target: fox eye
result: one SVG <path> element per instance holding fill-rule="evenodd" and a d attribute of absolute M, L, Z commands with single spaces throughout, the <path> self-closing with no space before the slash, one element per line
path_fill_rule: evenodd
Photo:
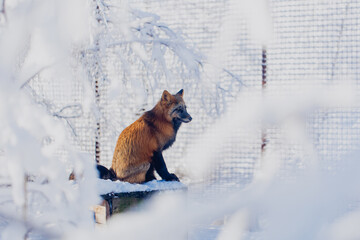
<path fill-rule="evenodd" d="M 183 113 L 184 109 L 183 111 L 183 108 L 180 108 L 179 111 L 181 113 Z"/>

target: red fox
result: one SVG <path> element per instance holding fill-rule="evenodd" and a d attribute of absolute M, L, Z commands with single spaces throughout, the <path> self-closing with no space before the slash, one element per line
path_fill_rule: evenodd
<path fill-rule="evenodd" d="M 167 181 L 179 181 L 177 176 L 168 172 L 164 159 L 162 155 L 162 151 L 167 149 L 174 143 L 177 132 L 182 122 L 187 123 L 193 119 L 187 112 L 185 103 L 183 99 L 183 88 L 177 94 L 171 95 L 168 91 L 164 91 L 160 100 L 153 109 L 144 113 L 140 118 L 122 131 L 118 139 L 115 149 L 111 167 L 109 171 L 112 179 L 116 178 L 120 180 L 132 183 L 142 183 L 156 179 L 154 174 L 155 169 L 161 178 Z"/>

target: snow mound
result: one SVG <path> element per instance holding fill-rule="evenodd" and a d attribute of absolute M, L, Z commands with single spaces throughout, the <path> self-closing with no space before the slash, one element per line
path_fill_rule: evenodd
<path fill-rule="evenodd" d="M 101 179 L 97 179 L 97 189 L 99 194 L 101 195 L 109 193 L 113 193 L 136 192 L 142 192 L 146 191 L 147 192 L 153 191 L 176 190 L 185 189 L 188 188 L 184 184 L 180 182 L 172 181 L 155 180 L 142 184 L 134 184 L 126 182 L 118 181 L 105 180 Z"/>

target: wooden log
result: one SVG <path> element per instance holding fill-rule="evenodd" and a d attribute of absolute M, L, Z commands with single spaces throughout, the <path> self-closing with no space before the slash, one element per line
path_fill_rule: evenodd
<path fill-rule="evenodd" d="M 153 195 L 157 193 L 172 191 L 187 191 L 187 187 L 182 189 L 166 190 L 160 190 L 142 191 L 126 192 L 114 193 L 110 193 L 102 195 L 100 196 L 108 203 L 109 207 L 109 215 L 121 213 L 134 208 L 141 206 L 141 203 L 145 200 L 149 198 Z"/>
<path fill-rule="evenodd" d="M 109 209 L 110 215 L 120 213 L 135 207 L 137 206 L 146 199 L 147 199 L 152 195 L 157 192 L 160 192 L 157 190 L 153 190 L 155 191 L 143 191 L 129 192 L 113 193 L 109 193 L 101 196 L 109 205 Z"/>
<path fill-rule="evenodd" d="M 97 224 L 106 224 L 107 219 L 110 217 L 110 207 L 108 201 L 104 200 L 103 200 L 101 204 L 99 205 L 92 206 L 91 209 L 94 213 L 95 221 Z"/>
<path fill-rule="evenodd" d="M 95 218 L 95 222 L 99 224 L 105 224 L 106 222 L 106 207 L 99 205 L 94 205 L 96 206 L 92 206 L 91 209 L 94 213 Z"/>

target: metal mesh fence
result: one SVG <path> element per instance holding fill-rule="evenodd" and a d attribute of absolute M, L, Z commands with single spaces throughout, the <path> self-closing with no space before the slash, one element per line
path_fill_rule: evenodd
<path fill-rule="evenodd" d="M 359 60 L 358 56 L 359 46 L 359 33 L 357 23 L 359 19 L 359 3 L 355 1 L 313 1 L 309 2 L 299 1 L 271 1 L 271 11 L 274 22 L 274 30 L 277 35 L 276 43 L 268 47 L 268 93 L 271 94 L 291 96 L 299 91 L 310 92 L 316 89 L 318 95 L 323 94 L 324 89 L 333 87 L 337 89 L 331 93 L 336 95 L 336 91 L 341 91 L 341 86 L 349 84 L 356 88 L 358 84 L 358 72 Z M 304 129 L 307 133 L 315 153 L 311 156 L 318 159 L 325 168 L 335 170 L 339 160 L 351 151 L 358 147 L 358 121 L 359 107 L 334 107 L 328 108 L 316 109 L 308 114 L 303 121 L 306 125 Z M 293 145 L 284 152 L 284 167 L 289 166 L 289 157 L 293 152 L 303 153 L 305 150 L 296 150 L 297 145 Z M 276 139 L 279 134 L 276 130 L 268 137 Z M 295 161 L 296 166 L 304 165 L 299 161 Z M 289 142 L 284 145 L 278 145 L 283 147 L 290 144 Z"/>
<path fill-rule="evenodd" d="M 160 97 L 163 90 L 167 89 L 173 92 L 185 87 L 185 98 L 189 111 L 193 116 L 193 122 L 181 128 L 174 146 L 164 154 L 170 169 L 179 172 L 186 168 L 182 160 L 195 138 L 205 132 L 236 98 L 239 93 L 254 89 L 262 89 L 262 47 L 251 40 L 245 19 L 234 22 L 229 21 L 234 13 L 230 8 L 229 1 L 202 0 L 198 1 L 160 1 L 156 0 L 142 1 L 130 1 L 130 8 L 152 13 L 160 16 L 160 20 L 176 31 L 181 31 L 187 42 L 192 45 L 206 56 L 200 79 L 180 75 L 184 72 L 178 69 L 176 58 L 169 52 L 166 57 L 169 62 L 169 71 L 174 73 L 170 80 L 164 73 L 153 77 L 145 68 L 140 59 L 126 54 L 130 51 L 126 45 L 119 44 L 103 51 L 101 65 L 100 98 L 97 104 L 98 110 L 85 109 L 80 116 L 72 116 L 65 118 L 74 141 L 79 150 L 88 152 L 95 157 L 96 125 L 100 121 L 101 129 L 98 139 L 100 143 L 100 163 L 110 167 L 116 140 L 122 129 L 138 118 L 142 111 L 150 109 Z M 268 5 L 273 21 L 275 40 L 266 47 L 267 53 L 266 96 L 289 96 L 317 88 L 320 92 L 323 87 L 352 82 L 358 87 L 360 66 L 360 3 L 356 1 L 305 1 L 271 0 Z M 359 119 L 360 109 L 354 108 L 319 109 L 307 114 L 301 121 L 312 142 L 311 148 L 319 159 L 333 162 L 333 168 L 337 167 L 337 161 L 345 154 L 352 150 L 356 149 L 360 134 Z M 219 144 L 219 159 L 207 181 L 213 183 L 247 183 L 251 180 L 261 158 L 261 127 L 254 131 L 235 127 L 233 131 Z M 86 96 L 83 83 L 72 81 L 68 87 L 58 87 L 54 84 L 39 79 L 30 83 L 37 96 L 51 103 L 53 108 L 52 113 L 58 112 L 65 106 L 81 103 Z M 282 126 L 270 125 L 265 128 L 267 144 L 280 152 L 281 169 L 295 168 L 302 169 L 308 150 L 297 141 L 292 142 L 285 137 L 287 129 Z M 120 98 L 125 95 L 137 97 L 137 85 L 130 85 L 136 78 L 140 85 L 149 84 L 148 89 L 152 88 L 145 97 L 143 104 L 133 103 L 131 99 Z M 215 79 L 207 69 L 217 69 L 210 61 L 220 50 L 224 61 Z M 94 72 L 93 52 L 89 51 L 82 60 L 88 68 L 88 78 L 93 82 Z M 115 93 L 118 97 L 111 97 L 113 82 L 121 82 L 121 92 Z M 225 27 L 235 35 L 223 43 L 221 39 Z M 121 61 L 127 57 L 130 64 L 131 74 L 126 71 Z M 109 25 L 113 38 L 120 41 L 121 35 L 117 35 L 115 26 Z M 120 11 L 112 8 L 106 13 L 116 15 Z M 198 93 L 204 85 L 208 86 L 207 92 Z M 151 85 L 154 78 L 158 78 L 155 85 Z M 120 57 L 118 53 L 127 53 Z M 212 82 L 206 85 L 209 78 Z M 202 81 L 202 85 L 195 81 Z"/>
<path fill-rule="evenodd" d="M 210 133 L 212 139 L 199 143 L 195 139 L 211 129 L 216 119 L 226 111 L 236 99 L 240 92 L 255 88 L 261 89 L 261 46 L 254 44 L 249 37 L 248 26 L 243 18 L 236 18 L 241 22 L 232 22 L 236 13 L 230 10 L 231 6 L 225 1 L 199 1 L 188 3 L 182 3 L 175 1 L 160 2 L 156 1 L 131 1 L 131 6 L 158 14 L 163 22 L 175 29 L 179 28 L 183 33 L 206 57 L 201 77 L 201 81 L 205 82 L 209 81 L 207 94 L 199 94 L 199 89 L 185 89 L 185 99 L 190 113 L 193 117 L 193 121 L 188 125 L 182 127 L 178 133 L 177 140 L 173 147 L 163 154 L 171 169 L 180 172 L 187 168 L 183 161 L 189 148 L 197 148 L 206 150 L 214 146 L 216 150 L 212 158 L 216 161 L 205 180 L 207 184 L 224 185 L 243 184 L 249 182 L 252 178 L 257 160 L 260 155 L 261 136 L 259 131 L 250 130 L 234 126 L 231 134 L 225 135 L 220 143 L 216 132 Z M 212 61 L 220 57 L 221 68 Z M 224 40 L 223 35 L 232 35 Z M 171 88 L 172 83 L 168 86 L 163 88 Z M 192 146 L 196 141 L 197 145 Z M 212 76 L 215 72 L 216 77 Z M 212 80 L 215 84 L 211 85 Z M 176 8 L 176 14 L 173 13 Z M 215 104 L 207 104 L 213 102 Z"/>

